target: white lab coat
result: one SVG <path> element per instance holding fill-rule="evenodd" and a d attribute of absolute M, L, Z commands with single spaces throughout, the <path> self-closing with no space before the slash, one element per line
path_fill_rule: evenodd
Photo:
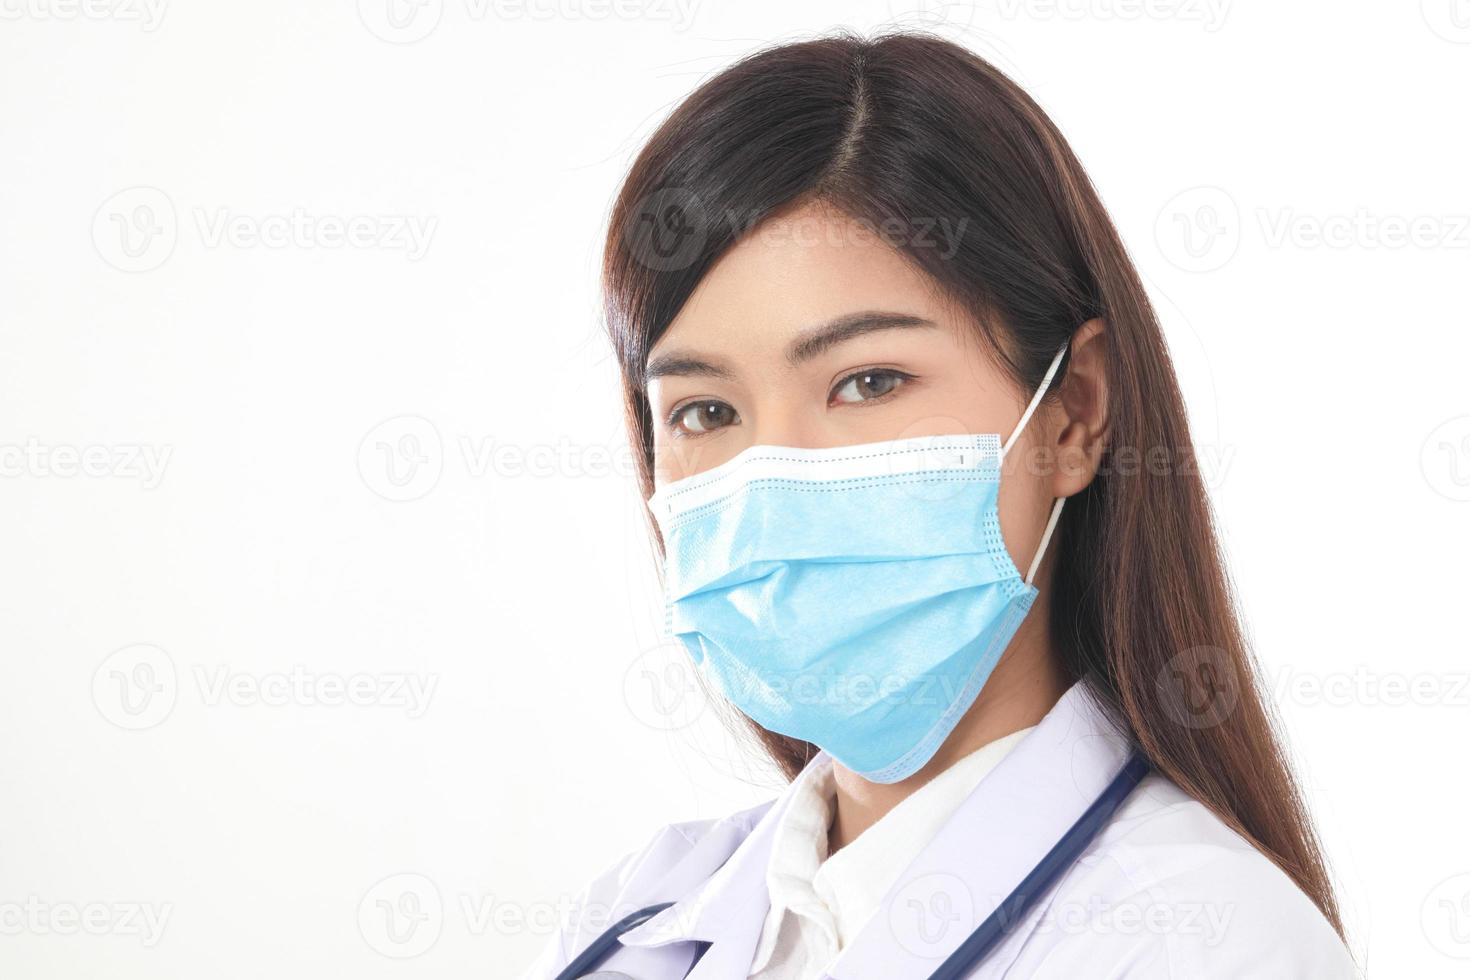
<path fill-rule="evenodd" d="M 1358 976 L 1350 956 L 1323 916 L 1284 873 L 1202 806 L 1166 780 L 1152 773 L 1140 784 L 1081 858 L 969 976 L 995 980 L 1344 980 Z M 987 775 L 894 885 L 870 921 L 826 970 L 834 980 L 895 980 L 927 977 L 1014 888 L 1097 797 L 1126 761 L 1130 748 L 1116 734 L 1084 685 L 1078 685 Z M 648 904 L 676 904 L 623 936 L 620 947 L 596 970 L 649 980 L 745 980 L 769 905 L 765 877 L 772 831 L 791 792 L 770 803 L 722 819 L 669 826 L 592 883 L 526 980 L 550 979 L 612 922 Z"/>

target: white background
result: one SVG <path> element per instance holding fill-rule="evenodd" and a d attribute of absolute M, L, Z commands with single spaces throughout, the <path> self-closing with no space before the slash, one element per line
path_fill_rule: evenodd
<path fill-rule="evenodd" d="M 776 780 L 694 693 L 657 637 L 651 553 L 643 534 L 595 292 L 599 239 L 622 172 L 658 120 L 703 78 L 763 44 L 848 27 L 919 24 L 911 3 L 534 0 L 423 0 L 390 22 L 386 2 L 0 1 L 0 878 L 0 977 L 512 977 L 544 943 L 555 904 L 666 821 L 718 815 L 769 796 Z M 1206 0 L 995 0 L 931 9 L 926 21 L 1007 69 L 1058 121 L 1099 186 L 1156 299 L 1176 358 L 1247 617 L 1339 881 L 1355 952 L 1371 975 L 1461 978 L 1470 964 L 1466 558 L 1470 551 L 1470 332 L 1467 327 L 1470 5 L 1461 0 L 1359 4 Z M 383 906 L 407 894 L 421 901 L 417 932 L 386 934 Z M 135 910 L 168 916 L 157 936 Z M 342 704 L 333 685 L 367 685 Z"/>

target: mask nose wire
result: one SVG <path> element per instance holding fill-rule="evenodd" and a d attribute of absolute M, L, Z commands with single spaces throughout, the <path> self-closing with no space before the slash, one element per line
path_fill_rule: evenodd
<path fill-rule="evenodd" d="M 1068 344 L 1064 343 L 1053 358 L 1038 388 L 1000 452 L 1002 462 L 1022 432 L 1041 402 L 1053 381 L 1068 350 Z M 1066 498 L 1056 498 L 1042 537 L 1024 580 L 1026 585 L 1031 585 L 1053 534 Z"/>

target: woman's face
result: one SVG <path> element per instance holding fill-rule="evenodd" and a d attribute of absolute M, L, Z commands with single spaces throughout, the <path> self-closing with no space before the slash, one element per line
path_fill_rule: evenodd
<path fill-rule="evenodd" d="M 655 476 L 660 485 L 718 466 L 754 444 L 820 448 L 939 434 L 998 433 L 1004 440 L 1015 426 L 1032 392 L 1019 390 L 982 347 L 968 314 L 946 302 L 929 279 L 862 225 L 828 209 L 812 207 L 766 223 L 719 259 L 650 353 L 648 391 L 655 431 Z M 1042 468 L 1015 466 L 1046 442 L 1056 423 L 1052 412 L 1038 411 L 1007 458 L 1000 493 L 1001 531 L 1019 568 L 1027 568 L 1055 494 Z"/>

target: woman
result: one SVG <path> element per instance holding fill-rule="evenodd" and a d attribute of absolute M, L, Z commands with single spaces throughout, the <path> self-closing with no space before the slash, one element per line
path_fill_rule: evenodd
<path fill-rule="evenodd" d="M 628 417 L 663 555 L 669 622 L 706 678 L 744 715 L 792 783 L 773 803 L 723 819 L 669 827 L 594 883 L 531 975 L 860 980 L 917 977 L 1331 978 L 1353 976 L 1324 860 L 1254 679 L 1193 457 L 1181 398 L 1153 311 L 1097 196 L 1057 129 L 1015 84 L 974 55 L 939 39 L 904 34 L 869 40 L 841 37 L 779 47 L 748 58 L 702 86 L 656 132 L 633 166 L 613 212 L 605 259 L 606 311 L 624 377 Z"/>

